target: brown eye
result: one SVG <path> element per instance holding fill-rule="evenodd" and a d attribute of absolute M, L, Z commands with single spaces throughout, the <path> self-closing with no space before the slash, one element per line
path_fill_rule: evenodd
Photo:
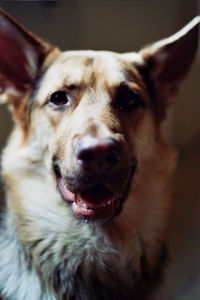
<path fill-rule="evenodd" d="M 54 92 L 51 96 L 48 103 L 53 104 L 53 106 L 58 107 L 65 106 L 63 105 L 69 104 L 69 98 L 67 96 L 65 91 L 56 91 L 58 92 Z"/>
<path fill-rule="evenodd" d="M 123 84 L 118 88 L 117 93 L 115 99 L 115 107 L 120 110 L 124 112 L 128 112 L 138 108 L 139 107 L 144 106 L 144 103 L 141 98 L 138 92 L 134 90 L 129 88 L 127 85 Z"/>

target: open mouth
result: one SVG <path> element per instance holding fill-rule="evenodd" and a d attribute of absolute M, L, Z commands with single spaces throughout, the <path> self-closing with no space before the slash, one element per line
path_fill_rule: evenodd
<path fill-rule="evenodd" d="M 103 220 L 112 217 L 118 210 L 120 206 L 120 202 L 117 196 L 117 194 L 110 191 L 104 186 L 100 184 L 96 184 L 78 193 L 74 193 L 68 190 L 64 178 L 61 176 L 57 177 L 58 188 L 64 200 L 72 204 L 72 210 L 75 216 L 82 219 L 89 220 L 96 220 L 100 219 Z"/>

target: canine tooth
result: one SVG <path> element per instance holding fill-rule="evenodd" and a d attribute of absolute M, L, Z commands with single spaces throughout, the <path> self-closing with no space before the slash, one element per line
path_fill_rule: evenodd
<path fill-rule="evenodd" d="M 84 209 L 88 208 L 87 207 L 86 203 L 82 200 L 80 193 L 78 196 L 80 202 L 83 206 Z"/>

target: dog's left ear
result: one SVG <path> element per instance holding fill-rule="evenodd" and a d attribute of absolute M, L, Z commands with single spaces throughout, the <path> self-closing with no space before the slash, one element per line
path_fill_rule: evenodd
<path fill-rule="evenodd" d="M 25 94 L 33 85 L 39 73 L 42 64 L 45 58 L 53 48 L 26 30 L 8 15 L 0 8 L 0 98 L 1 102 L 9 102 L 14 109 L 17 109 L 21 100 Z"/>
<path fill-rule="evenodd" d="M 154 95 L 159 119 L 163 119 L 166 113 L 166 109 L 173 99 L 176 93 L 178 87 L 180 83 L 184 78 L 187 74 L 193 62 L 198 45 L 198 37 L 199 29 L 200 17 L 196 17 L 187 25 L 181 30 L 172 36 L 163 40 L 157 42 L 143 49 L 139 52 L 142 57 L 143 63 L 140 67 L 141 71 L 143 67 L 144 73 L 148 74 L 149 80 L 153 85 L 154 89 Z"/>

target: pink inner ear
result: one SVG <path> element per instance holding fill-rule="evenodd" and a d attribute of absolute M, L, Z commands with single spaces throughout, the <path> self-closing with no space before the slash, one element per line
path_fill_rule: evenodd
<path fill-rule="evenodd" d="M 0 29 L 0 58 L 1 56 L 0 65 L 0 71 L 3 76 L 4 80 L 7 80 L 18 89 L 23 92 L 31 82 L 31 75 L 28 70 L 29 66 L 29 62 L 28 62 L 26 53 L 25 44 L 22 38 L 18 40 L 14 37 L 9 36 L 5 35 Z M 7 84 L 3 82 L 4 89 Z"/>

